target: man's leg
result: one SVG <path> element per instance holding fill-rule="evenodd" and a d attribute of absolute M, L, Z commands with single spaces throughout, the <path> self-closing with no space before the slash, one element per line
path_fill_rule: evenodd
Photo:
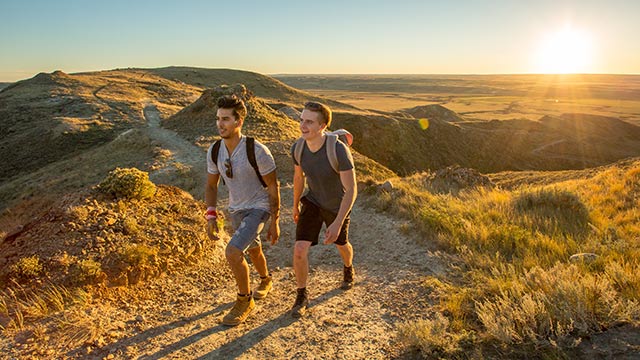
<path fill-rule="evenodd" d="M 308 255 L 312 242 L 302 240 L 296 240 L 294 248 L 294 257 L 293 262 L 296 279 L 297 289 L 297 296 L 291 311 L 292 316 L 296 318 L 302 317 L 305 313 L 308 306 L 308 293 L 306 289 L 309 269 L 308 262 Z"/>
<path fill-rule="evenodd" d="M 273 282 L 270 274 L 268 270 L 266 259 L 262 250 L 262 246 L 259 244 L 253 247 L 248 250 L 249 255 L 254 266 L 258 272 L 261 278 L 260 282 L 258 286 L 253 293 L 254 299 L 258 299 L 257 300 L 265 298 L 273 287 Z"/>
<path fill-rule="evenodd" d="M 266 259 L 262 250 L 262 246 L 256 246 L 249 249 L 248 253 L 251 259 L 252 263 L 261 277 L 265 277 L 269 275 Z"/>
<path fill-rule="evenodd" d="M 336 245 L 342 259 L 345 267 L 350 267 L 352 266 L 353 258 L 353 249 L 352 244 L 348 242 L 344 245 Z"/>
<path fill-rule="evenodd" d="M 299 241 L 301 240 L 295 242 L 294 251 L 294 256 L 293 263 L 296 279 L 297 289 L 306 288 L 309 268 L 308 263 L 308 254 L 312 243 L 309 241 Z"/>
<path fill-rule="evenodd" d="M 226 248 L 225 255 L 236 280 L 238 288 L 238 296 L 235 305 L 231 310 L 223 319 L 223 324 L 228 325 L 237 325 L 245 320 L 255 308 L 255 303 L 250 289 L 249 268 L 244 256 L 244 252 L 256 238 L 264 224 L 264 219 L 269 213 L 257 211 L 239 211 L 231 214 L 232 224 L 236 230 Z"/>
<path fill-rule="evenodd" d="M 249 268 L 247 263 L 244 257 L 243 251 L 231 245 L 227 245 L 225 253 L 228 262 L 236 280 L 238 288 L 238 294 L 245 295 L 250 294 L 249 277 Z"/>

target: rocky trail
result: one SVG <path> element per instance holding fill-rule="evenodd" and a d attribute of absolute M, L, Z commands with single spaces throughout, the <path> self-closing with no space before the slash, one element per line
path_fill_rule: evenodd
<path fill-rule="evenodd" d="M 396 338 L 395 323 L 421 316 L 431 307 L 420 283 L 427 276 L 442 273 L 445 265 L 440 253 L 434 253 L 400 231 L 401 222 L 371 210 L 358 201 L 352 215 L 351 240 L 355 251 L 356 284 L 353 289 L 346 291 L 339 289 L 342 277 L 342 265 L 335 246 L 319 245 L 311 249 L 309 286 L 311 302 L 308 314 L 300 320 L 291 317 L 289 311 L 295 298 L 295 281 L 292 266 L 292 256 L 295 226 L 290 219 L 291 187 L 281 189 L 283 196 L 282 235 L 277 245 L 265 244 L 265 254 L 274 278 L 274 288 L 267 298 L 257 302 L 257 308 L 246 322 L 236 327 L 226 327 L 220 322 L 235 300 L 235 282 L 230 279 L 224 286 L 209 287 L 207 263 L 203 261 L 187 273 L 156 279 L 141 286 L 147 288 L 149 299 L 136 306 L 123 306 L 110 312 L 110 325 L 118 339 L 85 356 L 94 357 L 155 359 L 282 358 L 312 359 L 316 358 L 353 359 L 402 357 L 403 351 Z M 252 279 L 255 287 L 259 278 L 252 268 Z M 218 251 L 224 251 L 224 239 L 216 246 Z"/>
<path fill-rule="evenodd" d="M 288 313 L 295 299 L 295 279 L 292 266 L 295 225 L 291 219 L 292 189 L 290 185 L 281 187 L 282 200 L 281 237 L 277 245 L 264 244 L 266 257 L 274 278 L 274 288 L 267 298 L 257 302 L 257 308 L 245 323 L 231 328 L 221 325 L 221 319 L 235 302 L 236 284 L 231 278 L 224 286 L 212 288 L 209 284 L 206 260 L 189 273 L 154 280 L 148 286 L 157 295 L 150 295 L 147 306 L 132 307 L 117 316 L 138 328 L 96 352 L 94 357 L 138 357 L 142 359 L 294 358 L 303 359 L 323 358 L 344 359 L 385 358 L 401 356 L 402 350 L 396 339 L 395 323 L 421 316 L 430 307 L 421 284 L 425 276 L 443 272 L 445 266 L 440 254 L 431 252 L 415 238 L 401 231 L 402 222 L 367 207 L 361 199 L 357 201 L 352 214 L 351 241 L 354 247 L 354 264 L 356 271 L 356 287 L 346 292 L 339 288 L 342 278 L 342 262 L 334 245 L 319 245 L 311 249 L 309 287 L 311 302 L 308 315 L 298 321 Z M 159 115 L 154 106 L 146 106 L 145 111 L 151 136 L 173 152 L 175 162 L 195 166 L 204 166 L 203 151 L 172 132 L 159 126 Z M 216 245 L 217 251 L 224 252 L 224 239 Z M 252 267 L 252 279 L 255 287 L 259 278 Z"/>

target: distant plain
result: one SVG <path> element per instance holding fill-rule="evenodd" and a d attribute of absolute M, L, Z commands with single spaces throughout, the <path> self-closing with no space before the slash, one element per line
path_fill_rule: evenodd
<path fill-rule="evenodd" d="M 546 115 L 558 116 L 564 113 L 582 113 L 603 116 L 615 117 L 636 125 L 640 125 L 640 75 L 634 75 L 274 75 L 275 78 L 289 85 L 329 99 L 340 101 L 360 108 L 389 112 L 429 104 L 440 104 L 457 113 L 468 120 L 492 120 L 521 119 L 537 120 Z"/>

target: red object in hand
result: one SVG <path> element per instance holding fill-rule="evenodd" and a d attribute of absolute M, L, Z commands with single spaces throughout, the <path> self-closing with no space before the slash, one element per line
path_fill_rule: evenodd
<path fill-rule="evenodd" d="M 206 212 L 205 217 L 208 220 L 217 218 L 217 213 L 215 209 L 216 208 L 213 208 L 209 207 Z"/>

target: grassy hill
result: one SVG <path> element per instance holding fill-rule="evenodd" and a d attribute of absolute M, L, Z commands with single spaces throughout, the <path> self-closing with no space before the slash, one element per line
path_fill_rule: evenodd
<path fill-rule="evenodd" d="M 17 82 L 0 92 L 0 118 L 2 122 L 0 133 L 0 157 L 4 159 L 0 166 L 0 182 L 38 169 L 48 164 L 77 155 L 89 149 L 110 142 L 120 133 L 130 128 L 146 125 L 142 111 L 146 102 L 156 102 L 166 112 L 171 113 L 184 106 L 197 97 L 199 90 L 189 85 L 175 83 L 153 75 L 137 72 L 110 71 L 69 75 L 59 71 L 50 74 L 41 73 L 30 79 Z"/>
<path fill-rule="evenodd" d="M 430 318 L 404 324 L 400 332 L 407 342 L 421 348 L 425 356 L 444 355 L 455 358 L 479 346 L 485 350 L 475 350 L 476 355 L 498 352 L 507 357 L 529 357 L 533 348 L 543 358 L 583 357 L 587 349 L 575 346 L 593 334 L 627 324 L 639 325 L 640 311 L 637 300 L 640 295 L 640 249 L 637 241 L 640 235 L 638 208 L 640 204 L 640 157 L 590 171 L 528 173 L 527 178 L 540 185 L 526 185 L 527 179 L 516 190 L 482 187 L 472 187 L 459 192 L 445 193 L 431 191 L 428 173 L 392 180 L 394 186 L 391 192 L 379 189 L 371 201 L 372 205 L 411 220 L 412 226 L 407 231 L 418 232 L 456 256 L 457 266 L 462 271 L 455 280 L 433 277 L 426 279 L 423 285 L 440 305 Z M 628 330 L 637 333 L 637 327 Z"/>
<path fill-rule="evenodd" d="M 357 139 L 353 146 L 356 150 L 400 174 L 409 174 L 430 169 L 437 169 L 452 165 L 474 168 L 486 173 L 514 170 L 546 170 L 577 169 L 602 165 L 628 157 L 640 155 L 640 127 L 625 122 L 618 119 L 584 114 L 565 114 L 559 117 L 543 117 L 540 121 L 512 120 L 481 122 L 459 121 L 460 117 L 454 117 L 455 122 L 451 122 L 451 111 L 431 113 L 428 128 L 422 130 L 417 119 L 403 114 L 365 115 L 336 111 L 333 128 L 344 127 L 353 133 Z M 423 111 L 417 111 L 418 115 L 425 115 Z"/>
<path fill-rule="evenodd" d="M 195 86 L 202 88 L 213 88 L 225 84 L 229 85 L 238 84 L 243 84 L 253 92 L 258 97 L 262 98 L 267 102 L 283 102 L 296 106 L 300 106 L 306 102 L 312 100 L 325 102 L 330 106 L 335 108 L 356 110 L 355 107 L 329 99 L 323 98 L 317 96 L 290 86 L 274 78 L 257 73 L 248 71 L 227 69 L 211 69 L 187 67 L 165 67 L 167 68 L 149 69 L 140 69 L 170 80 L 183 82 Z"/>

